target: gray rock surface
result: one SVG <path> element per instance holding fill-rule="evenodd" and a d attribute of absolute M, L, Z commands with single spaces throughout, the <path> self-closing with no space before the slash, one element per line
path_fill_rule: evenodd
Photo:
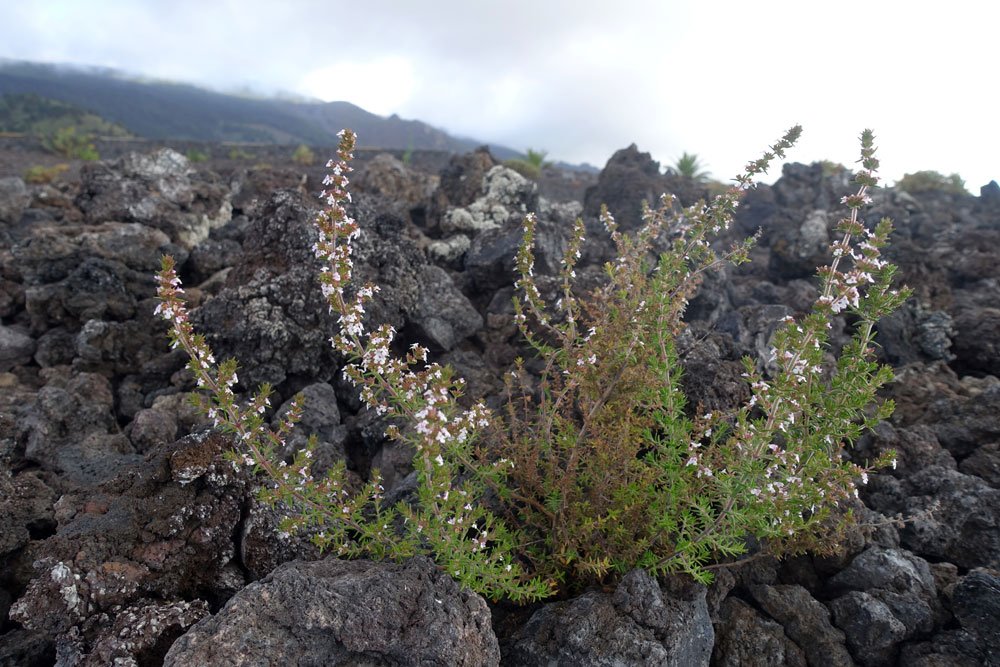
<path fill-rule="evenodd" d="M 418 277 L 423 289 L 414 306 L 408 314 L 418 336 L 428 341 L 430 348 L 436 351 L 448 351 L 483 327 L 484 322 L 482 317 L 463 293 L 458 290 L 450 276 L 440 267 L 430 265 L 423 268 Z"/>
<path fill-rule="evenodd" d="M 153 319 L 154 274 L 164 251 L 176 256 L 199 327 L 223 357 L 240 359 L 241 392 L 266 379 L 276 382 L 274 421 L 291 395 L 302 389 L 309 397 L 302 429 L 320 434 L 319 465 L 346 459 L 352 476 L 383 465 L 394 478 L 386 490 L 394 501 L 413 493 L 410 451 L 384 442 L 384 422 L 360 410 L 357 391 L 345 385 L 327 339 L 337 329 L 316 288 L 311 226 L 320 169 L 226 166 L 222 176 L 193 168 L 176 154 L 160 153 L 92 165 L 55 186 L 24 186 L 17 177 L 0 182 L 0 327 L 30 338 L 0 344 L 16 360 L 0 371 L 0 616 L 13 609 L 17 620 L 0 619 L 0 664 L 158 664 L 170 643 L 209 606 L 216 610 L 238 591 L 288 560 L 318 558 L 306 535 L 284 540 L 275 533 L 282 511 L 262 506 L 253 496 L 255 481 L 220 464 L 226 439 L 203 434 L 204 421 L 183 402 L 194 384 L 181 351 L 168 352 L 164 323 Z M 896 414 L 847 454 L 860 463 L 895 447 L 899 467 L 873 476 L 854 512 L 874 530 L 849 532 L 841 555 L 758 560 L 722 570 L 708 604 L 717 636 L 714 659 L 721 664 L 847 664 L 849 647 L 859 662 L 916 665 L 984 665 L 997 653 L 995 601 L 1000 470 L 1000 383 L 996 377 L 996 311 L 1000 298 L 1000 210 L 995 183 L 982 196 L 877 189 L 867 220 L 894 217 L 897 229 L 888 251 L 917 298 L 879 326 L 879 354 L 896 367 L 897 380 L 885 389 L 897 402 Z M 525 210 L 538 210 L 536 277 L 545 298 L 555 298 L 558 263 L 579 204 L 550 204 L 495 163 L 486 150 L 453 158 L 429 195 L 391 160 L 371 160 L 370 194 L 357 187 L 351 210 L 363 229 L 355 245 L 356 278 L 384 288 L 369 307 L 370 324 L 390 323 L 398 329 L 400 348 L 420 340 L 469 380 L 468 397 L 498 402 L 499 377 L 524 350 L 512 318 L 513 262 Z M 777 183 L 751 191 L 719 247 L 764 227 L 751 264 L 710 275 L 687 311 L 696 323 L 682 339 L 686 394 L 710 408 L 735 404 L 745 388 L 734 364 L 743 353 L 762 360 L 778 318 L 807 310 L 817 294 L 810 261 L 842 209 L 838 200 L 849 188 L 847 171 L 818 164 L 787 166 Z M 636 665 L 689 650 L 677 664 L 697 664 L 688 641 L 705 640 L 698 632 L 675 641 L 664 634 L 661 605 L 698 603 L 631 578 L 617 593 L 591 593 L 544 607 L 530 627 L 496 626 L 505 647 L 519 631 L 520 648 L 578 665 L 585 647 L 612 636 L 600 660 Z M 610 257 L 610 242 L 593 215 L 605 201 L 625 228 L 635 224 L 641 199 L 655 203 L 663 191 L 701 196 L 633 147 L 613 158 L 583 210 L 589 236 L 578 271 L 581 291 L 600 284 L 600 262 Z M 468 231 L 442 229 L 443 215 L 461 209 L 472 222 Z M 834 350 L 844 343 L 847 318 L 831 330 Z M 884 522 L 898 513 L 910 518 L 900 528 Z M 302 444 L 304 433 L 292 437 L 288 452 Z"/>
<path fill-rule="evenodd" d="M 604 667 L 632 665 L 696 666 L 709 664 L 715 634 L 708 613 L 705 588 L 694 584 L 672 585 L 662 590 L 656 580 L 643 570 L 635 570 L 624 577 L 614 593 L 589 592 L 567 602 L 546 604 L 504 645 L 503 664 L 512 666 Z"/>
<path fill-rule="evenodd" d="M 5 372 L 16 366 L 29 362 L 34 354 L 36 347 L 35 340 L 29 335 L 24 332 L 14 328 L 0 325 L 0 372 Z"/>
<path fill-rule="evenodd" d="M 12 224 L 18 222 L 23 211 L 30 204 L 30 194 L 23 180 L 18 177 L 5 177 L 0 179 L 0 223 Z"/>
<path fill-rule="evenodd" d="M 352 179 L 352 185 L 360 192 L 375 194 L 399 203 L 404 213 L 411 207 L 423 205 L 432 195 L 439 178 L 428 176 L 411 168 L 390 154 L 382 153 L 369 160 Z"/>
<path fill-rule="evenodd" d="M 723 602 L 716 624 L 716 640 L 711 663 L 720 667 L 804 667 L 808 664 L 803 650 L 788 638 L 780 624 L 763 616 L 744 601 L 731 596 Z"/>
<path fill-rule="evenodd" d="M 903 480 L 890 477 L 880 479 L 871 486 L 870 502 L 878 511 L 890 516 L 899 513 L 914 517 L 901 531 L 902 545 L 922 557 L 950 562 L 962 567 L 1000 567 L 1000 490 L 992 487 L 980 478 L 962 473 L 954 469 L 936 465 L 921 469 Z"/>
<path fill-rule="evenodd" d="M 85 165 L 81 172 L 81 191 L 76 203 L 91 224 L 110 221 L 143 223 L 163 230 L 178 244 L 188 250 L 207 238 L 210 232 L 228 222 L 233 214 L 229 188 L 202 172 L 193 171 L 186 157 L 169 149 L 162 149 L 150 154 L 131 153 L 113 162 L 102 162 Z"/>
<path fill-rule="evenodd" d="M 828 609 L 820 602 L 811 596 L 805 588 L 797 585 L 754 585 L 749 589 L 755 600 L 768 615 L 783 626 L 785 634 L 803 650 L 810 665 L 831 665 L 846 666 L 856 664 L 846 646 L 846 638 L 844 633 L 832 625 Z"/>
<path fill-rule="evenodd" d="M 851 651 L 861 665 L 891 665 L 896 645 L 906 637 L 907 628 L 893 613 L 886 604 L 866 592 L 852 591 L 832 601 L 829 605 L 836 625 L 844 631 Z"/>
<path fill-rule="evenodd" d="M 900 622 L 903 638 L 908 638 L 929 632 L 934 627 L 935 618 L 943 613 L 939 606 L 935 580 L 931 567 L 925 560 L 905 550 L 899 549 L 889 549 L 872 546 L 852 560 L 851 564 L 828 581 L 827 590 L 835 593 L 844 591 L 863 592 L 870 598 L 884 604 L 889 612 Z M 866 607 L 874 608 L 874 604 L 864 600 Z M 859 601 L 855 595 L 852 600 Z"/>
<path fill-rule="evenodd" d="M 994 664 L 1000 664 L 1000 574 L 995 570 L 976 569 L 960 579 L 955 587 L 952 598 L 952 604 L 954 615 L 964 629 L 976 638 L 977 644 L 985 656 L 990 656 Z"/>
<path fill-rule="evenodd" d="M 106 481 L 115 475 L 124 467 L 135 465 L 139 460 L 130 444 L 120 432 L 114 414 L 114 398 L 110 382 L 105 377 L 92 373 L 75 373 L 64 367 L 43 370 L 40 374 L 45 383 L 30 400 L 17 408 L 16 438 L 24 444 L 24 457 L 49 471 L 64 475 L 67 480 L 77 484 L 91 485 Z"/>
<path fill-rule="evenodd" d="M 475 235 L 481 232 L 502 227 L 509 222 L 522 220 L 527 213 L 537 210 L 538 206 L 537 186 L 513 170 L 501 165 L 490 168 L 483 178 L 481 196 L 466 207 L 456 207 L 446 212 L 441 221 L 441 228 L 444 233 L 465 232 Z"/>
<path fill-rule="evenodd" d="M 304 665 L 425 665 L 483 667 L 500 664 L 499 648 L 490 624 L 490 612 L 483 599 L 461 588 L 426 559 L 418 558 L 401 565 L 326 559 L 318 562 L 289 562 L 234 596 L 218 614 L 197 624 L 172 646 L 164 661 L 165 667 L 291 664 Z"/>

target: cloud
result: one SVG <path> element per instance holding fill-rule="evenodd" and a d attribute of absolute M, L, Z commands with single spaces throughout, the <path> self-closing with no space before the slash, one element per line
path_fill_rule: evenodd
<path fill-rule="evenodd" d="M 256 0 L 93 1 L 86 3 L 63 1 L 6 3 L 0 8 L 0 57 L 91 64 L 231 90 L 285 91 L 353 102 L 374 112 L 424 120 L 454 133 L 522 148 L 545 148 L 553 158 L 602 164 L 616 150 L 633 142 L 668 163 L 685 151 L 697 153 L 718 178 L 729 178 L 793 123 L 803 123 L 806 133 L 791 159 L 854 162 L 858 132 L 869 125 L 878 132 L 885 175 L 892 179 L 919 168 L 961 173 L 974 188 L 999 175 L 1000 134 L 994 117 L 995 41 L 992 32 L 1000 21 L 1000 4 L 958 0 L 949 3 L 845 0 L 823 4 L 788 0 L 691 2 L 516 0 L 494 3 L 449 0 L 422 2 L 375 0 L 349 3 L 309 0 L 273 3 Z"/>

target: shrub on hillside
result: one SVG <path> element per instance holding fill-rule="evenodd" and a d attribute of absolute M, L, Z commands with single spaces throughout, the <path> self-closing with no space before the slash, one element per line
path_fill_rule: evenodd
<path fill-rule="evenodd" d="M 278 455 L 301 412 L 301 396 L 273 431 L 265 422 L 271 388 L 265 385 L 244 404 L 235 396 L 237 361 L 216 362 L 203 337 L 191 328 L 172 258 L 166 257 L 158 278 L 159 314 L 171 322 L 170 339 L 190 355 L 189 367 L 208 394 L 200 404 L 216 426 L 234 434 L 239 444 L 230 459 L 267 475 L 264 499 L 284 507 L 283 531 L 307 530 L 315 543 L 340 555 L 400 559 L 427 553 L 462 584 L 494 598 L 533 599 L 642 566 L 656 573 L 680 571 L 707 582 L 713 562 L 745 553 L 751 540 L 775 554 L 831 550 L 851 515 L 842 506 L 874 470 L 891 462 L 891 454 L 861 467 L 842 458 L 842 449 L 893 409 L 890 402 L 879 404 L 875 393 L 892 375 L 875 361 L 872 344 L 874 322 L 900 305 L 906 294 L 890 287 L 895 267 L 880 257 L 891 228 L 888 219 L 867 230 L 858 215 L 877 179 L 872 133 L 863 132 L 858 190 L 842 198 L 848 213 L 840 222 L 830 264 L 819 269 L 820 295 L 806 316 L 786 319 L 773 337 L 770 375 L 759 360 L 743 360 L 752 399 L 737 411 L 712 414 L 689 404 L 680 384 L 682 369 L 675 340 L 684 328 L 683 312 L 705 273 L 724 262 L 746 262 L 753 237 L 718 255 L 709 240 L 730 226 L 735 209 L 755 178 L 798 139 L 797 126 L 738 177 L 734 186 L 708 203 L 681 209 L 667 196 L 634 236 L 621 235 L 607 210 L 601 216 L 617 247 L 619 257 L 605 267 L 606 285 L 584 298 L 573 291 L 585 226 L 576 223 L 561 268 L 560 300 L 552 306 L 543 300 L 534 278 L 534 217 L 526 218 L 518 262 L 520 298 L 515 304 L 518 323 L 542 370 L 536 378 L 519 362 L 508 380 L 506 409 L 494 416 L 480 403 L 464 409 L 458 402 L 463 385 L 450 368 L 428 362 L 428 350 L 414 344 L 402 358 L 392 353 L 395 330 L 386 323 L 370 330 L 363 325 L 365 307 L 379 287 L 353 285 L 352 243 L 360 229 L 344 208 L 355 135 L 345 132 L 323 196 L 328 207 L 315 219 L 320 237 L 313 250 L 324 263 L 320 286 L 342 325 L 332 344 L 349 360 L 343 372 L 358 388 L 367 407 L 389 417 L 388 436 L 412 446 L 417 485 L 413 500 L 387 504 L 377 469 L 360 488 L 350 488 L 343 461 L 318 480 L 311 473 L 312 443 L 287 464 Z M 827 361 L 830 320 L 844 311 L 853 314 L 855 333 L 833 366 Z M 651 250 L 665 240 L 669 248 L 651 262 Z"/>
<path fill-rule="evenodd" d="M 937 171 L 926 170 L 904 175 L 894 186 L 899 189 L 912 194 L 928 192 L 939 192 L 951 194 L 968 194 L 964 181 L 956 172 L 947 177 Z"/>
<path fill-rule="evenodd" d="M 191 148 L 184 154 L 190 163 L 199 163 L 206 162 L 210 157 L 209 153 L 205 151 L 194 148 Z"/>
<path fill-rule="evenodd" d="M 293 153 L 291 157 L 292 161 L 303 166 L 310 166 L 314 164 L 316 160 L 315 153 L 307 146 L 303 144 L 298 146 Z"/>
<path fill-rule="evenodd" d="M 78 159 L 86 161 L 93 161 L 101 159 L 93 143 L 93 136 L 80 131 L 74 126 L 64 126 L 58 128 L 51 134 L 42 137 L 42 144 L 46 150 L 70 159 Z"/>
<path fill-rule="evenodd" d="M 24 182 L 32 184 L 49 184 L 55 181 L 58 177 L 69 169 L 69 165 L 64 163 L 60 163 L 55 165 L 47 167 L 40 165 L 35 165 L 27 169 L 24 174 Z"/>

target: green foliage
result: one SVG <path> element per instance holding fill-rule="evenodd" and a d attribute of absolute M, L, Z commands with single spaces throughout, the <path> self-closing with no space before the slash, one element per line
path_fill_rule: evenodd
<path fill-rule="evenodd" d="M 840 163 L 834 162 L 830 160 L 821 160 L 822 172 L 825 177 L 829 177 L 840 174 L 847 171 L 847 167 Z"/>
<path fill-rule="evenodd" d="M 314 152 L 307 146 L 303 144 L 300 144 L 293 153 L 291 157 L 292 161 L 303 166 L 312 166 L 316 161 L 316 157 Z"/>
<path fill-rule="evenodd" d="M 401 162 L 405 165 L 411 165 L 413 158 L 414 151 L 412 141 L 403 152 L 401 158 Z"/>
<path fill-rule="evenodd" d="M 819 268 L 820 295 L 809 314 L 784 320 L 773 337 L 770 360 L 743 359 L 752 397 L 746 405 L 727 413 L 707 413 L 683 394 L 677 338 L 684 329 L 683 312 L 705 273 L 724 262 L 745 263 L 755 239 L 745 239 L 719 255 L 709 241 L 730 225 L 738 202 L 760 174 L 799 138 L 796 126 L 736 179 L 736 184 L 710 202 L 681 210 L 666 196 L 633 237 L 621 234 L 606 209 L 601 217 L 617 248 L 617 259 L 606 266 L 604 286 L 583 297 L 574 288 L 585 228 L 581 220 L 574 226 L 559 275 L 559 300 L 553 308 L 543 299 L 534 277 L 534 217 L 527 217 L 517 263 L 521 295 L 514 303 L 517 324 L 537 359 L 519 363 L 507 379 L 507 402 L 502 414 L 492 415 L 480 402 L 467 409 L 459 402 L 463 385 L 450 368 L 427 362 L 428 351 L 416 344 L 400 358 L 392 352 L 395 332 L 388 324 L 366 330 L 363 313 L 377 286 L 352 286 L 351 242 L 360 229 L 344 208 L 354 135 L 346 132 L 325 192 L 331 203 L 316 219 L 319 239 L 313 249 L 324 264 L 320 286 L 343 329 L 331 341 L 348 361 L 343 373 L 359 388 L 363 403 L 388 419 L 387 435 L 413 449 L 417 488 L 410 502 L 385 503 L 379 472 L 352 486 L 341 463 L 317 480 L 309 468 L 314 440 L 287 465 L 280 457 L 287 434 L 301 415 L 300 397 L 273 428 L 264 421 L 272 389 L 263 386 L 244 407 L 235 397 L 236 361 L 216 362 L 205 342 L 190 326 L 172 260 L 166 257 L 158 278 L 159 314 L 171 322 L 170 340 L 190 355 L 189 367 L 209 395 L 199 401 L 202 409 L 241 444 L 229 460 L 263 473 L 269 481 L 262 498 L 287 512 L 281 531 L 306 531 L 316 544 L 344 556 L 401 559 L 425 553 L 465 586 L 495 598 L 530 601 L 642 567 L 655 573 L 682 572 L 707 583 L 713 564 L 745 553 L 750 542 L 775 555 L 833 551 L 851 517 L 845 503 L 874 470 L 891 462 L 891 453 L 863 467 L 842 457 L 843 448 L 893 410 L 890 402 L 879 404 L 876 393 L 893 375 L 874 361 L 872 346 L 874 322 L 899 306 L 907 294 L 891 287 L 895 267 L 880 257 L 892 227 L 887 219 L 868 231 L 857 217 L 877 179 L 872 133 L 863 132 L 858 191 L 843 198 L 849 212 L 840 222 L 831 265 Z M 856 323 L 852 339 L 831 364 L 828 325 L 845 310 Z"/>
<path fill-rule="evenodd" d="M 354 146 L 354 133 L 344 133 L 339 152 L 340 159 L 327 179 L 325 195 L 330 206 L 315 219 L 320 239 L 313 249 L 326 266 L 319 278 L 330 307 L 341 315 L 342 331 L 333 338 L 334 347 L 349 360 L 343 373 L 361 389 L 361 398 L 369 407 L 409 427 L 389 427 L 387 435 L 413 448 L 417 486 L 415 502 L 386 503 L 378 470 L 359 488 L 348 480 L 343 462 L 334 466 L 320 479 L 313 478 L 310 467 L 314 440 L 287 465 L 280 457 L 285 438 L 301 415 L 300 396 L 273 431 L 263 422 L 272 389 L 262 386 L 246 407 L 239 405 L 231 388 L 237 382 L 235 359 L 217 364 L 203 336 L 194 333 L 184 306 L 172 258 L 165 257 L 158 279 L 159 314 L 170 321 L 172 346 L 183 348 L 191 358 L 188 367 L 211 394 L 198 405 L 221 429 L 234 435 L 242 447 L 229 455 L 232 462 L 266 474 L 272 485 L 261 493 L 264 501 L 287 510 L 281 531 L 308 531 L 317 545 L 343 556 L 400 559 L 426 553 L 462 584 L 491 597 L 527 601 L 551 595 L 551 583 L 524 572 L 516 559 L 518 536 L 481 503 L 487 492 L 481 481 L 458 474 L 473 457 L 476 431 L 487 421 L 487 411 L 480 403 L 466 410 L 457 402 L 463 385 L 450 368 L 426 363 L 428 351 L 416 345 L 400 360 L 389 351 L 395 331 L 386 324 L 366 333 L 362 324 L 363 308 L 378 288 L 366 284 L 350 295 L 344 293 L 352 272 L 350 242 L 359 228 L 346 212 L 348 163 Z"/>
<path fill-rule="evenodd" d="M 126 137 L 130 134 L 122 127 L 77 107 L 66 103 L 32 94 L 10 94 L 0 96 L 0 131 L 21 133 L 41 137 L 51 137 L 60 129 L 66 127 L 74 127 L 78 133 L 106 137 Z"/>
<path fill-rule="evenodd" d="M 851 442 L 890 409 L 869 410 L 891 372 L 873 362 L 870 348 L 873 322 L 899 305 L 905 296 L 889 289 L 894 267 L 877 258 L 891 228 L 886 220 L 866 239 L 849 273 L 839 270 L 840 257 L 821 271 L 822 296 L 806 318 L 786 321 L 772 341 L 776 372 L 767 378 L 755 360 L 745 359 L 746 377 L 754 393 L 750 404 L 731 414 L 712 414 L 690 405 L 680 386 L 682 370 L 675 342 L 683 327 L 684 307 L 697 290 L 702 274 L 724 261 L 746 262 L 752 237 L 718 257 L 707 240 L 729 225 L 743 189 L 798 137 L 797 127 L 738 178 L 738 185 L 709 204 L 677 210 L 674 201 L 666 197 L 658 209 L 646 211 L 644 228 L 632 239 L 619 234 L 606 209 L 602 217 L 618 247 L 618 261 L 606 266 L 607 285 L 581 301 L 574 292 L 573 279 L 584 227 L 578 223 L 563 262 L 559 303 L 553 313 L 542 300 L 533 278 L 534 219 L 528 219 L 518 261 L 524 302 L 514 302 L 522 333 L 545 365 L 537 382 L 520 365 L 508 384 L 509 400 L 505 423 L 493 432 L 502 456 L 514 462 L 499 494 L 507 508 L 504 516 L 524 533 L 533 571 L 557 580 L 585 583 L 641 565 L 654 572 L 682 571 L 701 581 L 710 580 L 709 564 L 744 553 L 752 536 L 774 554 L 827 550 L 848 517 L 836 514 L 834 502 L 852 495 L 855 479 L 872 471 L 839 459 L 840 443 Z M 827 324 L 833 314 L 849 308 L 861 322 L 852 343 L 844 348 L 835 370 L 826 367 Z M 869 186 L 859 182 L 859 193 L 847 198 L 853 215 L 841 224 L 840 256 L 852 249 L 849 241 L 864 232 L 855 216 Z M 672 233 L 671 247 L 651 266 L 646 259 L 663 233 Z M 869 161 L 870 141 L 865 140 L 862 157 Z M 863 296 L 854 285 L 866 285 Z"/>
<path fill-rule="evenodd" d="M 707 179 L 710 173 L 704 169 L 697 155 L 685 152 L 678 158 L 673 167 L 677 174 L 683 177 L 698 181 L 702 181 Z"/>
<path fill-rule="evenodd" d="M 43 136 L 42 141 L 43 147 L 49 151 L 67 158 L 89 161 L 99 160 L 99 155 L 94 145 L 92 136 L 81 132 L 74 126 L 64 126 L 55 130 L 54 134 Z"/>
<path fill-rule="evenodd" d="M 525 160 L 513 158 L 503 162 L 504 166 L 514 170 L 526 178 L 532 180 L 540 179 L 541 171 L 539 167 Z"/>
<path fill-rule="evenodd" d="M 969 194 L 965 187 L 964 181 L 956 172 L 947 177 L 934 170 L 926 170 L 904 175 L 895 185 L 896 188 L 912 194 L 930 192 L 939 192 L 960 195 Z"/>
<path fill-rule="evenodd" d="M 245 161 L 253 159 L 253 155 L 239 147 L 232 147 L 228 153 L 228 159 L 235 161 Z"/>
<path fill-rule="evenodd" d="M 210 157 L 209 153 L 195 148 L 191 148 L 185 154 L 190 163 L 199 163 L 206 162 Z"/>
<path fill-rule="evenodd" d="M 534 166 L 540 170 L 550 165 L 550 163 L 544 160 L 547 155 L 547 151 L 538 151 L 528 148 L 526 154 L 525 161 L 529 164 Z"/>
<path fill-rule="evenodd" d="M 504 165 L 512 169 L 530 180 L 538 180 L 543 170 L 551 166 L 551 163 L 546 161 L 547 151 L 536 151 L 528 147 L 525 158 L 513 158 L 505 161 Z"/>
<path fill-rule="evenodd" d="M 24 178 L 25 182 L 33 184 L 48 184 L 53 182 L 63 173 L 69 170 L 69 165 L 64 163 L 60 163 L 55 165 L 47 167 L 40 165 L 35 165 L 27 169 L 24 174 Z"/>

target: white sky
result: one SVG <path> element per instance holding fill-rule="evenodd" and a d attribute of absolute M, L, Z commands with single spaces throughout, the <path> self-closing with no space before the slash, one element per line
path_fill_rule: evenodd
<path fill-rule="evenodd" d="M 287 91 L 325 100 L 347 100 L 378 114 L 420 119 L 453 133 L 519 148 L 545 149 L 551 158 L 602 166 L 614 151 L 633 142 L 666 165 L 685 151 L 697 153 L 714 176 L 726 181 L 792 124 L 801 123 L 806 132 L 789 159 L 802 162 L 829 159 L 850 165 L 857 158 L 857 136 L 866 126 L 876 130 L 885 179 L 922 169 L 961 174 L 972 193 L 991 179 L 1000 179 L 1000 0 L 836 0 L 547 1 L 543 0 L 287 0 L 267 3 L 256 0 L 0 0 L 0 58 L 106 66 L 150 76 L 232 90 L 247 86 L 261 92 Z"/>

